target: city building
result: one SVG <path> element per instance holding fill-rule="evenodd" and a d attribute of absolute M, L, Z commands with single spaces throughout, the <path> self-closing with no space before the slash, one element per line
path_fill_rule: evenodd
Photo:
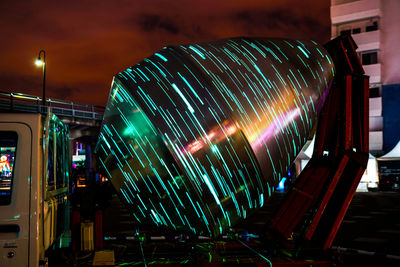
<path fill-rule="evenodd" d="M 357 52 L 358 52 L 366 74 L 370 76 L 370 103 L 369 126 L 370 132 L 369 139 L 370 150 L 373 155 L 379 156 L 391 150 L 397 143 L 400 139 L 400 20 L 400 0 L 331 0 L 331 37 L 333 38 L 343 34 L 351 34 L 358 47 Z"/>

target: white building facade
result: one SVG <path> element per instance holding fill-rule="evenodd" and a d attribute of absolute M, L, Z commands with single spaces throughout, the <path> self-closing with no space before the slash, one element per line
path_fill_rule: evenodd
<path fill-rule="evenodd" d="M 378 155 L 388 151 L 396 144 L 400 138 L 400 0 L 331 0 L 331 37 L 333 38 L 343 34 L 351 34 L 358 47 L 357 52 L 358 52 L 366 74 L 370 76 L 370 99 L 369 130 L 370 150 L 372 154 Z"/>

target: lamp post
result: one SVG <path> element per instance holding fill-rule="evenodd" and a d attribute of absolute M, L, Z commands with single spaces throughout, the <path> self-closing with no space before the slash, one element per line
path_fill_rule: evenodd
<path fill-rule="evenodd" d="M 39 53 L 38 58 L 35 63 L 35 65 L 39 67 L 42 66 L 43 68 L 43 88 L 42 92 L 43 94 L 42 101 L 42 105 L 45 106 L 46 106 L 45 90 L 46 72 L 46 53 L 44 50 L 40 50 Z M 41 58 L 41 54 L 43 54 L 43 58 Z"/>

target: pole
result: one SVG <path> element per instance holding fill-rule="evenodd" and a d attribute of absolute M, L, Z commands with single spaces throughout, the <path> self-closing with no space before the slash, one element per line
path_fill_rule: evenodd
<path fill-rule="evenodd" d="M 46 52 L 43 50 L 42 49 L 39 53 L 39 57 L 40 59 L 40 54 L 43 53 L 43 87 L 42 91 L 43 95 L 42 100 L 42 104 L 45 108 L 46 104 L 45 88 L 46 86 Z"/>

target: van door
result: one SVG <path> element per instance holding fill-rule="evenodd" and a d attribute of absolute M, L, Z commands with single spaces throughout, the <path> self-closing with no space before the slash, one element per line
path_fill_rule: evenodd
<path fill-rule="evenodd" d="M 32 131 L 29 125 L 24 123 L 10 122 L 0 122 L 0 266 L 29 266 L 30 211 L 31 199 L 31 178 L 32 168 L 31 164 L 32 154 Z"/>

